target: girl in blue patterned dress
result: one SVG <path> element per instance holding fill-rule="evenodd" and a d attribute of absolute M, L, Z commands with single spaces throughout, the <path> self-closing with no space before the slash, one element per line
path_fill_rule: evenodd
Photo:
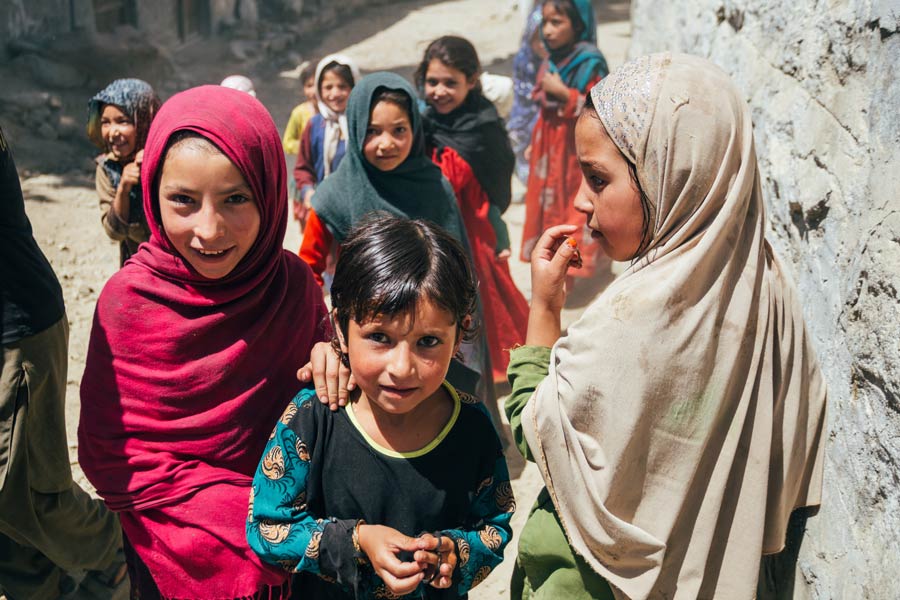
<path fill-rule="evenodd" d="M 484 406 L 445 382 L 447 370 L 463 339 L 474 335 L 477 280 L 464 248 L 437 225 L 381 214 L 362 223 L 343 243 L 332 288 L 333 320 L 341 360 L 352 369 L 357 385 L 347 406 L 333 412 L 319 401 L 312 387 L 304 389 L 290 402 L 275 427 L 253 481 L 247 527 L 248 544 L 265 560 L 295 572 L 295 592 L 304 598 L 462 598 L 502 561 L 504 548 L 511 537 L 510 521 L 515 504 L 499 439 Z"/>

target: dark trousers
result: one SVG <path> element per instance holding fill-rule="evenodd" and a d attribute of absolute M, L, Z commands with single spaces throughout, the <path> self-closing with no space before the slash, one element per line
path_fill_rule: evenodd
<path fill-rule="evenodd" d="M 69 462 L 64 409 L 66 392 L 68 325 L 65 315 L 60 321 L 36 335 L 2 346 L 2 371 L 0 375 L 0 585 L 11 600 L 59 598 L 59 581 L 64 571 L 101 570 L 110 566 L 122 545 L 121 530 L 116 516 L 100 501 L 92 498 L 73 481 Z"/>

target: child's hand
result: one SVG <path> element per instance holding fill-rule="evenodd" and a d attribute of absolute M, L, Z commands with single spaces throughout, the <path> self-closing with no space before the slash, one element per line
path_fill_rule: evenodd
<path fill-rule="evenodd" d="M 562 80 L 559 74 L 547 72 L 538 84 L 544 91 L 548 95 L 553 97 L 562 102 L 568 99 L 569 89 Z"/>
<path fill-rule="evenodd" d="M 507 248 L 497 253 L 496 257 L 498 261 L 504 262 L 508 261 L 511 256 L 511 249 Z"/>
<path fill-rule="evenodd" d="M 401 561 L 398 557 L 399 552 L 417 552 L 420 548 L 420 539 L 412 538 L 392 528 L 386 526 L 361 524 L 358 530 L 358 538 L 360 549 L 365 553 L 375 572 L 393 593 L 400 596 L 410 593 L 416 589 L 423 579 L 426 564 L 417 561 L 407 562 Z"/>
<path fill-rule="evenodd" d="M 567 272 L 570 266 L 575 267 L 580 266 L 580 256 L 576 246 L 567 242 L 578 229 L 576 225 L 559 225 L 547 229 L 538 240 L 531 255 L 532 297 L 532 307 L 558 313 L 564 305 L 566 296 L 565 283 Z"/>
<path fill-rule="evenodd" d="M 424 580 L 432 586 L 438 588 L 448 588 L 452 583 L 452 577 L 458 562 L 455 544 L 449 536 L 441 535 L 424 534 L 418 538 L 419 550 L 415 553 L 414 558 L 417 562 L 427 564 Z"/>
<path fill-rule="evenodd" d="M 134 186 L 139 184 L 140 178 L 140 164 L 136 159 L 123 168 L 123 170 L 119 186 L 128 193 Z"/>
<path fill-rule="evenodd" d="M 304 383 L 313 382 L 319 399 L 323 404 L 328 404 L 332 411 L 337 411 L 338 407 L 346 405 L 351 391 L 355 389 L 356 385 L 353 375 L 349 368 L 343 365 L 338 354 L 330 343 L 324 342 L 318 342 L 311 350 L 309 362 L 297 371 L 297 379 Z"/>

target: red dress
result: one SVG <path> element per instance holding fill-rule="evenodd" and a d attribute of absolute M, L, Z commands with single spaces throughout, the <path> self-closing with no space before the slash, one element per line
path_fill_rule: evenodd
<path fill-rule="evenodd" d="M 583 268 L 570 270 L 570 275 L 582 278 L 591 277 L 594 273 L 598 257 L 601 251 L 599 244 L 591 238 L 585 215 L 574 209 L 574 200 L 582 180 L 582 174 L 575 151 L 574 134 L 575 125 L 584 103 L 585 94 L 602 78 L 596 76 L 583 91 L 569 89 L 569 100 L 557 109 L 542 108 L 532 136 L 529 175 L 525 200 L 526 211 L 520 259 L 529 263 L 531 253 L 541 234 L 549 227 L 562 224 L 580 225 L 581 229 L 574 234 L 583 260 Z"/>
<path fill-rule="evenodd" d="M 483 329 L 486 333 L 494 381 L 505 381 L 510 349 L 524 343 L 529 309 L 528 303 L 513 281 L 507 261 L 496 259 L 496 236 L 488 218 L 489 201 L 487 195 L 476 178 L 469 164 L 452 148 L 446 147 L 442 152 L 434 149 L 432 159 L 452 185 L 464 222 L 479 283 L 479 292 L 484 314 Z"/>

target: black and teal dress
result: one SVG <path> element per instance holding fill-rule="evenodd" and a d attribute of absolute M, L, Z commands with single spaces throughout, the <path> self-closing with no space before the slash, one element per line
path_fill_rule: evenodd
<path fill-rule="evenodd" d="M 443 383 L 454 403 L 453 414 L 437 437 L 425 447 L 413 452 L 399 453 L 380 446 L 367 435 L 354 416 L 352 403 L 334 413 L 319 401 L 311 387 L 303 390 L 293 399 L 275 427 L 253 481 L 247 527 L 248 543 L 262 559 L 299 573 L 294 591 L 304 598 L 328 599 L 393 597 L 365 560 L 360 560 L 353 547 L 352 533 L 357 521 L 388 526 L 410 536 L 437 531 L 455 540 L 459 559 L 451 588 L 442 591 L 424 584 L 406 598 L 460 598 L 481 581 L 503 560 L 503 550 L 511 537 L 510 519 L 516 507 L 500 441 L 483 404 Z"/>

